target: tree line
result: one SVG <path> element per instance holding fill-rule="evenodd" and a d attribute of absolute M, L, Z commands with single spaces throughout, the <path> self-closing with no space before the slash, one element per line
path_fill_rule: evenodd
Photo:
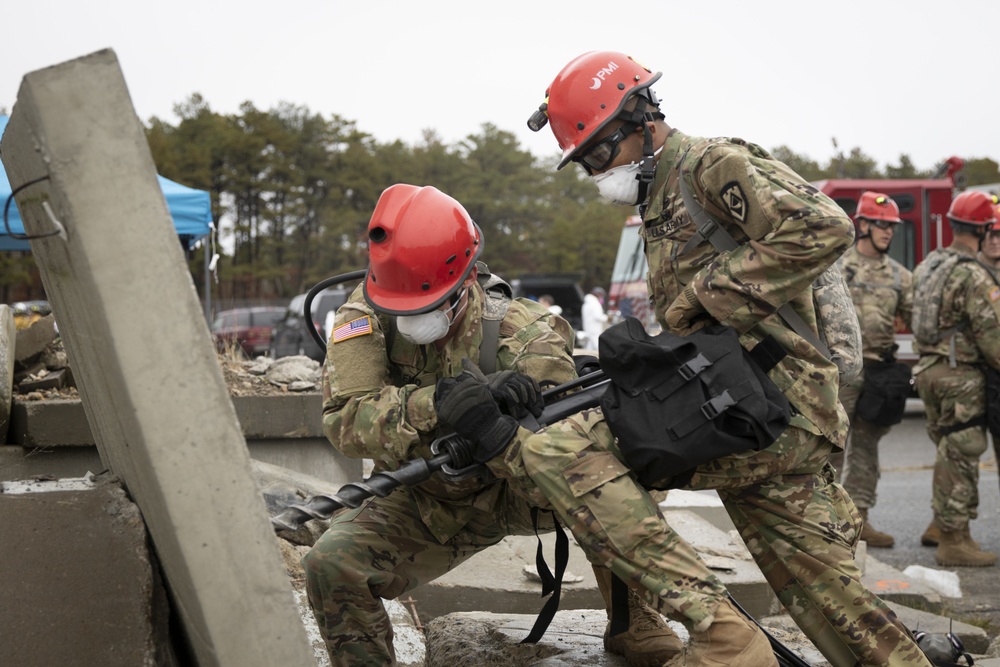
<path fill-rule="evenodd" d="M 535 272 L 579 272 L 583 288 L 608 285 L 627 208 L 605 204 L 579 168 L 555 169 L 556 155 L 540 158 L 520 146 L 514 134 L 485 122 L 477 133 L 451 145 L 443 142 L 434 130 L 426 130 L 418 145 L 380 141 L 358 129 L 354 120 L 314 113 L 305 107 L 287 103 L 263 111 L 247 101 L 233 114 L 216 113 L 198 93 L 174 107 L 175 123 L 153 116 L 146 125 L 146 135 L 159 174 L 211 194 L 213 219 L 224 242 L 213 298 L 220 302 L 280 300 L 305 291 L 324 278 L 366 266 L 366 227 L 381 191 L 397 182 L 435 186 L 460 201 L 485 233 L 484 258 L 494 272 L 508 279 Z M 835 155 L 822 164 L 783 145 L 772 149 L 772 153 L 810 181 L 831 178 L 914 178 L 935 176 L 934 170 L 919 171 L 906 154 L 883 169 L 859 148 Z M 1000 182 L 1000 166 L 990 158 L 967 158 L 963 178 L 968 185 Z M 13 253 L 0 253 L 0 287 L 25 280 L 32 260 Z M 188 256 L 195 281 L 201 291 L 205 244 Z"/>

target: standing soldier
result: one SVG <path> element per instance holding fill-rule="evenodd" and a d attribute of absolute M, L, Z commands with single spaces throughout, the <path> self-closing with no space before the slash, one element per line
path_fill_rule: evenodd
<path fill-rule="evenodd" d="M 803 322 L 803 335 L 816 339 L 816 318 L 811 285 L 852 244 L 854 226 L 835 203 L 758 146 L 739 139 L 701 139 L 668 126 L 650 86 L 661 77 L 623 53 L 605 51 L 585 53 L 565 66 L 546 91 L 546 100 L 528 122 L 533 130 L 549 124 L 562 151 L 561 168 L 573 161 L 581 166 L 607 201 L 641 209 L 651 296 L 663 330 L 683 336 L 713 323 L 735 328 L 746 350 L 778 348 L 784 354 L 768 374 L 792 406 L 789 426 L 769 447 L 728 455 L 697 466 L 682 488 L 717 490 L 740 534 L 774 591 L 807 636 L 833 665 L 930 665 L 895 612 L 863 585 L 853 557 L 861 531 L 861 518 L 827 462 L 831 452 L 844 446 L 847 418 L 838 400 L 838 367 L 775 312 L 787 303 Z M 765 636 L 731 605 L 724 587 L 692 548 L 658 516 L 656 505 L 628 467 L 601 409 L 585 411 L 538 432 L 522 445 L 525 467 L 583 546 L 634 589 L 689 629 L 691 640 L 678 664 L 753 667 L 776 665 Z M 693 225 L 698 203 L 718 218 L 718 225 Z M 738 242 L 723 253 L 714 248 L 720 227 Z"/>
<path fill-rule="evenodd" d="M 876 425 L 857 414 L 858 400 L 864 386 L 867 369 L 873 369 L 886 362 L 895 362 L 896 345 L 894 339 L 897 317 L 909 328 L 912 305 L 911 296 L 912 273 L 887 254 L 896 229 L 901 222 L 898 206 L 890 197 L 882 193 L 869 191 L 862 194 L 854 217 L 858 231 L 856 244 L 839 260 L 842 272 L 849 287 L 861 328 L 865 369 L 855 379 L 841 387 L 839 395 L 850 421 L 849 439 L 844 456 L 842 483 L 857 506 L 864 521 L 861 537 L 870 547 L 889 548 L 894 545 L 894 536 L 874 529 L 868 517 L 869 509 L 875 506 L 879 467 L 878 444 L 891 427 Z"/>
<path fill-rule="evenodd" d="M 981 550 L 970 534 L 969 524 L 978 514 L 979 459 L 987 447 L 984 367 L 1000 368 L 1000 290 L 987 268 L 977 261 L 977 253 L 991 226 L 998 220 L 991 197 L 980 191 L 965 191 L 954 199 L 947 215 L 954 236 L 951 245 L 931 252 L 915 269 L 912 324 L 919 360 L 914 369 L 917 390 L 926 407 L 928 434 L 937 447 L 932 496 L 933 520 L 920 539 L 924 545 L 937 545 L 935 560 L 941 566 L 994 566 L 997 554 Z"/>
<path fill-rule="evenodd" d="M 453 430 L 476 445 L 471 451 L 452 451 L 453 456 L 485 464 L 489 472 L 462 479 L 439 474 L 415 487 L 399 487 L 383 498 L 371 498 L 358 508 L 337 515 L 304 559 L 308 599 L 334 665 L 395 665 L 391 626 L 381 599 L 393 599 L 419 585 L 430 582 L 509 534 L 533 535 L 533 507 L 546 506 L 520 464 L 520 441 L 531 432 L 519 427 L 515 417 L 542 411 L 538 380 L 559 385 L 575 377 L 571 326 L 534 301 L 511 299 L 509 293 L 481 275 L 482 233 L 459 203 L 435 188 L 398 184 L 383 191 L 369 224 L 369 268 L 363 284 L 337 312 L 324 368 L 323 428 L 327 437 L 344 455 L 374 459 L 376 471 L 392 470 L 411 458 L 432 456 L 430 443 Z M 682 644 L 660 617 L 633 595 L 628 602 L 630 629 L 605 641 L 606 650 L 625 656 L 632 667 L 660 665 L 679 652 Z M 610 571 L 593 568 L 610 613 Z M 552 530 L 551 513 L 541 513 L 538 527 Z M 488 371 L 486 378 L 465 368 L 469 360 Z"/>
<path fill-rule="evenodd" d="M 979 259 L 990 269 L 994 276 L 1000 275 L 1000 228 L 987 231 L 979 253 Z M 995 208 L 995 214 L 1000 221 L 1000 203 Z"/>

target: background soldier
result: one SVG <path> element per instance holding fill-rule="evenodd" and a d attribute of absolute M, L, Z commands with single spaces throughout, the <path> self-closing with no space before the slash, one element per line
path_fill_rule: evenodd
<path fill-rule="evenodd" d="M 912 308 L 911 293 L 912 273 L 887 254 L 897 226 L 901 223 L 898 206 L 888 195 L 875 192 L 864 192 L 859 200 L 855 216 L 858 232 L 856 244 L 839 260 L 842 272 L 848 284 L 861 327 L 864 359 L 869 367 L 880 362 L 894 362 L 896 346 L 894 339 L 897 317 L 909 328 Z M 875 505 L 879 466 L 878 443 L 891 427 L 875 425 L 859 416 L 856 409 L 865 379 L 864 369 L 853 381 L 842 386 L 839 395 L 850 421 L 848 445 L 843 456 L 842 482 L 861 513 L 864 523 L 860 537 L 873 547 L 888 548 L 894 545 L 893 536 L 875 529 L 869 521 L 868 510 Z M 831 462 L 840 469 L 839 457 L 833 457 Z"/>
<path fill-rule="evenodd" d="M 978 461 L 987 446 L 984 366 L 1000 367 L 1000 290 L 986 267 L 975 260 L 981 243 L 997 219 L 992 198 L 983 192 L 965 191 L 954 199 L 947 215 L 954 236 L 951 244 L 930 253 L 914 271 L 914 301 L 913 324 L 916 350 L 921 356 L 914 370 L 918 392 L 926 408 L 928 434 L 937 447 L 932 496 L 933 520 L 920 539 L 924 545 L 937 545 L 935 560 L 941 566 L 990 566 L 996 564 L 996 553 L 981 550 L 970 534 L 969 523 L 978 513 Z"/>
<path fill-rule="evenodd" d="M 794 407 L 790 426 L 769 448 L 723 457 L 697 467 L 685 488 L 715 488 L 764 575 L 803 631 L 834 665 L 929 665 L 894 612 L 862 584 L 854 558 L 862 519 L 827 462 L 831 451 L 844 445 L 848 420 L 837 398 L 838 368 L 790 328 L 774 311 L 787 302 L 816 332 L 811 283 L 851 245 L 854 226 L 836 204 L 758 146 L 738 139 L 698 139 L 667 126 L 650 86 L 661 77 L 619 52 L 591 52 L 572 60 L 546 90 L 546 101 L 528 122 L 534 130 L 548 122 L 563 153 L 559 168 L 575 161 L 592 177 L 602 196 L 613 203 L 641 207 L 651 290 L 657 318 L 665 330 L 684 335 L 713 322 L 735 327 L 748 350 L 770 336 L 789 353 L 769 374 Z M 581 413 L 537 433 L 521 448 L 525 466 L 585 549 L 601 558 L 619 577 L 690 629 L 691 641 L 681 664 L 751 666 L 776 665 L 765 637 L 730 605 L 724 588 L 689 545 L 663 522 L 647 492 L 635 481 L 599 408 Z M 694 195 L 741 244 L 723 255 L 700 241 L 682 198 L 679 181 L 686 177 Z"/>
<path fill-rule="evenodd" d="M 519 441 L 531 432 L 520 428 L 514 418 L 541 411 L 543 405 L 537 379 L 557 385 L 575 378 L 572 327 L 540 305 L 480 286 L 477 262 L 483 248 L 481 232 L 458 202 L 434 188 L 399 184 L 383 191 L 368 227 L 370 265 L 364 283 L 336 313 L 324 369 L 324 433 L 339 450 L 350 457 L 375 459 L 375 470 L 395 469 L 404 460 L 431 456 L 430 442 L 453 430 L 477 443 L 471 451 L 453 450 L 453 461 L 464 458 L 486 465 L 491 474 L 459 480 L 437 475 L 416 487 L 399 487 L 384 498 L 372 498 L 357 509 L 339 514 L 303 560 L 309 600 L 334 665 L 395 665 L 391 625 L 380 598 L 391 599 L 440 576 L 509 534 L 532 535 L 531 507 L 544 503 L 520 464 Z M 606 649 L 626 656 L 632 666 L 661 665 L 680 650 L 681 643 L 658 614 L 631 595 L 629 630 L 606 641 Z M 480 353 L 495 355 L 495 371 L 486 378 L 463 369 L 463 359 L 489 366 Z M 595 567 L 595 574 L 610 611 L 610 572 Z M 492 338 L 484 330 L 488 320 L 499 320 L 499 333 Z M 551 513 L 539 515 L 539 529 L 552 530 Z"/>
<path fill-rule="evenodd" d="M 991 229 L 987 232 L 980 249 L 979 258 L 991 271 L 996 277 L 1000 268 L 1000 229 Z M 1000 205 L 996 205 L 994 213 L 1000 221 Z"/>

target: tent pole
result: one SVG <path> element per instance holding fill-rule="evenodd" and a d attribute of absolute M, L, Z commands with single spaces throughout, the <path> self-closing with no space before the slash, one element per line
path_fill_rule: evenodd
<path fill-rule="evenodd" d="M 207 238 L 202 241 L 202 246 L 204 258 L 204 305 L 207 324 L 211 326 L 212 321 L 211 310 L 211 290 L 209 262 Z"/>

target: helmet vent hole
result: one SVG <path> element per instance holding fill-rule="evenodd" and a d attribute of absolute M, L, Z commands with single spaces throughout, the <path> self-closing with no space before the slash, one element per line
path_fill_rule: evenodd
<path fill-rule="evenodd" d="M 471 255 L 471 250 L 467 248 L 465 251 L 465 256 L 468 257 Z"/>
<path fill-rule="evenodd" d="M 372 242 L 379 243 L 383 242 L 387 239 L 387 234 L 384 228 L 380 227 L 373 227 L 369 232 L 369 237 Z"/>
<path fill-rule="evenodd" d="M 616 87 L 620 90 L 624 90 L 625 88 L 625 87 L 624 83 L 619 82 Z"/>
<path fill-rule="evenodd" d="M 422 290 L 426 291 L 430 290 L 431 286 L 429 282 L 424 282 L 421 286 Z"/>
<path fill-rule="evenodd" d="M 577 129 L 581 131 L 585 129 L 585 124 L 581 122 L 578 122 L 577 125 Z"/>
<path fill-rule="evenodd" d="M 457 259 L 457 255 L 452 255 L 446 260 L 446 264 L 450 264 L 456 260 Z"/>

